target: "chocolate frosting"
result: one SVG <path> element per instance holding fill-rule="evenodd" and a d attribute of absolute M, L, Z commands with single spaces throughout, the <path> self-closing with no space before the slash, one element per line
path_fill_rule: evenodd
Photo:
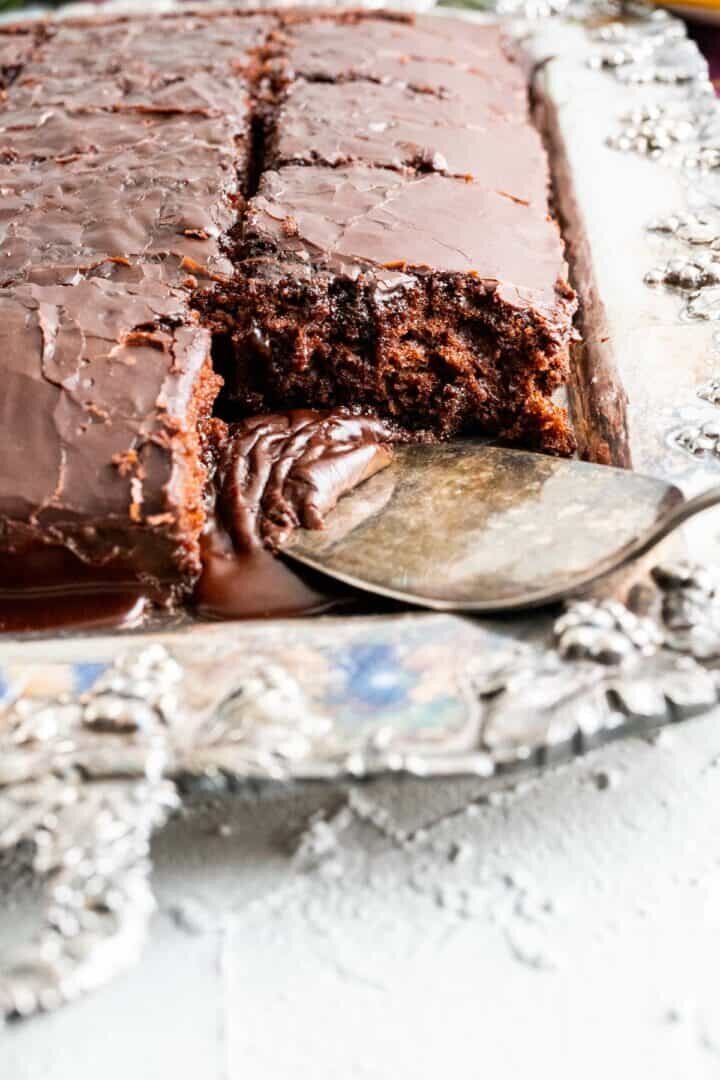
<path fill-rule="evenodd" d="M 548 180 L 546 159 L 539 133 L 527 124 L 514 124 L 509 141 L 507 122 L 499 120 L 493 110 L 482 110 L 473 99 L 455 100 L 419 93 L 402 86 L 366 82 L 316 83 L 300 80 L 293 84 L 278 114 L 276 137 L 269 156 L 269 166 L 275 168 L 285 164 L 316 163 L 335 166 L 353 163 L 440 173 L 474 179 L 484 187 L 510 194 L 518 200 L 546 205 Z"/>
<path fill-rule="evenodd" d="M 232 198 L 237 186 L 232 149 L 235 139 L 234 126 L 223 119 L 199 118 L 190 126 L 181 117 L 144 125 L 142 117 L 121 117 L 127 128 L 135 118 L 140 138 L 134 144 L 125 146 L 121 156 L 112 148 L 76 154 L 84 137 L 81 119 L 49 125 L 47 139 L 40 128 L 40 154 L 60 150 L 61 156 L 36 163 L 21 156 L 33 137 L 27 130 L 18 132 L 18 161 L 0 166 L 0 284 L 31 277 L 38 268 L 44 280 L 66 280 L 70 268 L 84 269 L 109 258 L 160 258 L 171 253 L 213 275 L 231 270 L 221 251 L 220 238 L 236 219 Z M 111 132 L 113 115 L 101 113 L 99 123 L 88 125 L 91 140 L 104 125 Z M 162 134 L 171 132 L 178 137 L 165 140 Z"/>
<path fill-rule="evenodd" d="M 169 175 L 184 179 L 197 178 L 197 168 L 212 154 L 220 190 L 242 161 L 242 147 L 236 147 L 234 141 L 242 138 L 246 124 L 247 98 L 242 112 L 243 97 L 238 94 L 236 115 L 222 118 L 199 110 L 197 114 L 178 109 L 126 109 L 110 112 L 88 108 L 67 109 L 60 105 L 38 105 L 0 111 L 0 160 L 4 154 L 8 162 L 20 161 L 35 162 L 59 159 L 56 168 L 46 179 L 62 183 L 69 165 L 117 177 L 121 166 L 114 156 L 119 150 L 128 155 L 123 164 L 134 171 L 133 179 L 152 162 L 158 176 L 163 167 Z M 77 160 L 82 157 L 88 157 L 88 162 Z"/>
<path fill-rule="evenodd" d="M 393 434 L 388 425 L 368 417 L 357 416 L 347 410 L 338 409 L 328 412 L 301 410 L 256 417 L 230 427 L 219 461 L 217 508 L 203 539 L 203 572 L 195 591 L 195 606 L 201 614 L 211 617 L 250 617 L 306 614 L 326 610 L 346 598 L 346 591 L 333 589 L 332 583 L 299 574 L 271 555 L 295 528 L 319 529 L 341 496 L 388 465 L 392 459 L 391 442 Z"/>
<path fill-rule="evenodd" d="M 390 463 L 392 433 L 387 423 L 365 416 L 355 416 L 349 410 L 338 409 L 328 412 L 294 410 L 287 413 L 254 417 L 231 427 L 228 442 L 220 458 L 218 512 L 238 550 L 248 550 L 261 544 L 274 549 L 280 548 L 291 532 L 298 527 L 322 529 L 325 515 L 334 508 L 341 496 Z"/>
<path fill-rule="evenodd" d="M 198 71 L 236 70 L 240 75 L 247 64 L 247 53 L 261 46 L 277 20 L 272 14 L 227 12 L 170 13 L 159 16 L 111 16 L 94 19 L 65 19 L 44 24 L 45 39 L 34 60 L 31 74 L 40 76 L 64 71 L 89 73 L 153 70 L 182 75 Z"/>
<path fill-rule="evenodd" d="M 181 285 L 189 275 L 205 282 L 232 272 L 221 242 L 237 218 L 239 192 L 247 174 L 250 149 L 249 95 L 246 71 L 252 49 L 258 48 L 275 22 L 272 16 L 197 16 L 48 23 L 38 29 L 36 42 L 14 81 L 0 115 L 0 286 L 25 279 L 62 283 L 108 259 L 166 262 L 168 282 Z"/>
<path fill-rule="evenodd" d="M 81 557 L 102 562 L 119 558 L 129 565 L 135 560 L 146 573 L 173 578 L 179 565 L 196 574 L 200 564 L 197 545 L 181 536 L 180 521 L 193 513 L 182 454 L 185 439 L 194 439 L 191 404 L 200 376 L 209 366 L 209 333 L 203 328 L 187 324 L 182 299 L 145 281 L 139 290 L 97 278 L 68 286 L 23 285 L 0 293 L 0 351 L 3 367 L 3 390 L 0 401 L 0 541 L 6 550 L 20 550 L 35 541 L 61 540 Z"/>
<path fill-rule="evenodd" d="M 486 189 L 477 184 L 433 174 L 413 176 L 358 165 L 334 169 L 291 166 L 264 175 L 258 195 L 251 203 L 246 220 L 246 237 L 250 249 L 260 252 L 270 246 L 352 278 L 373 268 L 432 273 L 464 273 L 488 283 L 502 300 L 518 308 L 543 308 L 549 317 L 563 317 L 569 331 L 572 308 L 557 293 L 558 276 L 564 274 L 563 250 L 558 231 L 543 209 L 517 203 L 513 198 Z"/>
<path fill-rule="evenodd" d="M 13 84 L 12 101 L 14 108 L 26 109 L 34 106 L 64 108 L 70 112 L 98 110 L 183 113 L 211 116 L 244 116 L 247 110 L 246 94 L 236 72 L 192 70 L 183 75 L 171 72 L 143 69 L 101 72 L 91 79 L 73 70 L 44 74 L 22 74 Z M 117 117 L 110 117 L 107 122 L 109 126 L 117 122 Z"/>
<path fill-rule="evenodd" d="M 505 55 L 501 33 L 496 26 L 464 24 L 462 35 L 458 35 L 457 24 L 451 20 L 419 17 L 410 24 L 400 21 L 366 20 L 360 33 L 348 33 L 347 23 L 342 21 L 315 20 L 293 27 L 288 33 L 289 42 L 285 50 L 286 62 L 290 76 L 331 82 L 363 79 L 406 86 L 425 92 L 471 101 L 479 111 L 490 109 L 503 117 L 527 117 L 527 88 L 522 72 Z"/>

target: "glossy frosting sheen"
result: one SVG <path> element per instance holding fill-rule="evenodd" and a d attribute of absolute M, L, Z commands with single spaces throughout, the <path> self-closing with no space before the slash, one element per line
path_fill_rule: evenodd
<path fill-rule="evenodd" d="M 272 548 L 280 547 L 294 529 L 301 527 L 312 529 L 322 528 L 325 515 L 334 508 L 340 496 L 390 463 L 393 433 L 386 423 L 368 417 L 354 416 L 346 410 L 327 412 L 294 410 L 287 413 L 255 417 L 231 428 L 229 439 L 220 460 L 220 514 L 237 546 L 244 549 L 261 543 Z"/>
<path fill-rule="evenodd" d="M 502 297 L 514 305 L 544 305 L 549 311 L 557 304 L 556 281 L 564 259 L 562 245 L 556 225 L 548 219 L 544 205 L 536 209 L 475 183 L 434 174 L 412 176 L 357 164 L 335 169 L 292 166 L 264 175 L 259 194 L 248 212 L 246 229 L 251 244 L 271 242 L 289 253 L 309 252 L 316 261 L 340 273 L 356 276 L 364 267 L 469 274 L 496 284 Z"/>
<path fill-rule="evenodd" d="M 5 542 L 17 548 L 35 538 L 72 537 L 72 547 L 89 556 L 103 556 L 103 537 L 117 530 L 131 548 L 149 546 L 142 556 L 160 576 L 168 553 L 153 532 L 164 533 L 175 521 L 183 498 L 182 457 L 172 452 L 174 439 L 187 430 L 188 411 L 197 380 L 208 364 L 209 334 L 201 327 L 182 324 L 182 300 L 144 281 L 138 289 L 92 278 L 70 286 L 25 285 L 0 293 L 0 353 L 3 369 L 3 392 L 0 396 L 0 430 L 3 434 L 0 470 L 0 510 L 6 522 Z"/>
<path fill-rule="evenodd" d="M 283 544 L 296 528 L 320 529 L 341 496 L 391 463 L 393 432 L 382 422 L 341 410 L 326 412 L 295 410 L 286 413 L 255 417 L 230 428 L 220 456 L 217 505 L 214 517 L 204 539 L 204 570 L 195 592 L 196 608 L 209 617 L 242 617 L 308 613 L 326 609 L 345 597 L 345 590 L 333 591 L 332 586 L 298 574 L 268 553 Z"/>
<path fill-rule="evenodd" d="M 507 154 L 508 127 L 478 109 L 476 100 L 464 99 L 457 101 L 440 96 L 417 93 L 402 86 L 366 82 L 316 83 L 299 80 L 290 90 L 280 110 L 271 161 L 274 166 L 299 163 L 335 166 L 358 162 L 401 170 L 407 168 L 475 179 L 481 186 L 545 206 L 547 198 L 547 164 L 539 134 L 529 125 L 520 122 L 512 128 L 513 154 Z"/>
<path fill-rule="evenodd" d="M 363 25 L 362 33 L 348 33 L 346 24 L 326 20 L 298 25 L 289 32 L 288 66 L 293 75 L 328 81 L 361 79 L 407 86 L 423 92 L 474 101 L 477 108 L 489 108 L 503 116 L 527 116 L 526 84 L 521 71 L 508 62 L 498 27 L 464 24 L 460 35 L 456 23 L 451 20 L 433 18 L 412 24 L 402 21 L 369 21 Z"/>

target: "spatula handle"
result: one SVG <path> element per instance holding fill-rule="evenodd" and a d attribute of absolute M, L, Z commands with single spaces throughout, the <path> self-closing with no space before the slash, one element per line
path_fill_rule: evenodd
<path fill-rule="evenodd" d="M 669 511 L 634 549 L 629 557 L 634 559 L 648 552 L 687 521 L 703 511 L 710 509 L 720 504 L 720 485 L 716 485 L 699 494 L 678 504 Z"/>

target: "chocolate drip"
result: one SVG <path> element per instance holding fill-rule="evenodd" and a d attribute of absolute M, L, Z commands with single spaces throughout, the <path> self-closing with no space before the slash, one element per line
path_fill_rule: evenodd
<path fill-rule="evenodd" d="M 348 596 L 315 575 L 299 575 L 269 553 L 279 548 L 295 528 L 319 529 L 341 496 L 390 463 L 392 433 L 386 423 L 342 410 L 319 412 L 296 410 L 289 413 L 255 417 L 231 427 L 221 454 L 216 484 L 218 493 L 215 515 L 203 539 L 203 571 L 194 596 L 199 613 L 213 617 L 242 617 L 307 614 L 330 608 Z"/>
<path fill-rule="evenodd" d="M 288 413 L 255 417 L 233 426 L 220 463 L 219 514 L 239 550 L 247 550 L 263 545 L 272 549 L 280 548 L 294 528 L 321 529 L 326 513 L 332 510 L 341 496 L 390 463 L 392 453 L 389 445 L 392 437 L 388 425 L 372 418 L 355 416 L 346 411 L 321 412 L 295 410 Z"/>

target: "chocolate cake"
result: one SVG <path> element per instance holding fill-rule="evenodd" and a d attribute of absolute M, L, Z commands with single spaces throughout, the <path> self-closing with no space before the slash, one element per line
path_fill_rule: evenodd
<path fill-rule="evenodd" d="M 0 403 L 0 597 L 17 596 L 17 589 L 140 588 L 161 603 L 190 592 L 200 576 L 210 525 L 227 518 L 227 475 L 263 434 L 281 455 L 278 475 L 293 475 L 297 499 L 298 456 L 321 476 L 321 461 L 353 461 L 327 506 L 351 483 L 387 461 L 388 429 L 434 437 L 466 432 L 491 434 L 562 454 L 573 448 L 567 420 L 550 396 L 566 375 L 574 306 L 557 229 L 549 215 L 545 153 L 528 117 L 525 78 L 496 27 L 379 13 L 298 11 L 208 12 L 18 24 L 0 32 L 0 361 L 4 390 Z M 289 511 L 262 533 L 266 543 L 296 523 L 319 525 L 322 514 Z M 249 420 L 255 414 L 310 409 L 323 411 Z M 223 513 L 214 512 L 216 487 L 222 494 Z"/>
<path fill-rule="evenodd" d="M 404 86 L 363 81 L 328 84 L 299 79 L 290 86 L 279 109 L 266 151 L 267 167 L 275 169 L 291 164 L 319 164 L 333 167 L 361 163 L 403 171 L 441 174 L 478 182 L 483 187 L 510 195 L 519 202 L 535 203 L 546 208 L 548 187 L 547 164 L 539 133 L 527 123 L 512 125 L 514 157 L 505 152 L 509 125 L 492 122 L 474 107 L 459 112 L 457 101 L 447 97 L 419 93 Z M 524 163 L 524 168 L 518 168 L 518 159 Z"/>
<path fill-rule="evenodd" d="M 186 317 L 183 301 L 153 281 L 141 280 L 134 286 L 88 277 L 70 285 L 23 284 L 0 292 L 0 350 L 3 378 L 0 412 L 3 451 L 0 472 L 1 539 L 4 551 L 25 552 L 58 542 L 96 569 L 108 563 L 112 578 L 123 571 L 129 580 L 140 574 L 151 587 L 197 577 L 200 571 L 198 536 L 204 520 L 203 422 L 211 408 L 220 383 L 210 364 L 210 334 Z M 3 558 L 0 583 L 9 587 L 13 578 L 11 564 Z"/>
<path fill-rule="evenodd" d="M 247 412 L 308 403 L 324 406 L 339 402 L 380 409 L 403 427 L 428 429 L 443 436 L 476 430 L 567 453 L 571 444 L 560 412 L 548 397 L 567 374 L 567 335 L 572 311 L 570 290 L 554 278 L 561 252 L 558 234 L 544 211 L 472 182 L 436 174 L 416 175 L 363 165 L 336 168 L 291 166 L 264 174 L 257 195 L 250 201 L 244 219 L 238 275 L 223 296 L 232 318 L 235 359 L 227 378 L 227 396 Z"/>

